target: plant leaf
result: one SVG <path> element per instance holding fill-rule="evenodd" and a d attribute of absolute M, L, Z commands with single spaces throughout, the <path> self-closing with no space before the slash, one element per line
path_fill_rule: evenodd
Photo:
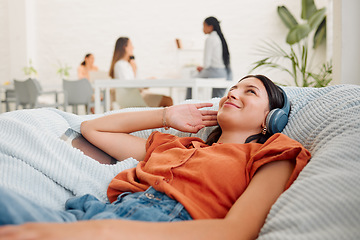
<path fill-rule="evenodd" d="M 278 6 L 278 10 L 277 8 L 278 14 L 285 25 L 290 29 L 297 25 L 298 25 L 298 23 L 294 17 L 290 12 L 285 6 Z"/>
<path fill-rule="evenodd" d="M 298 25 L 291 29 L 287 36 L 286 41 L 288 44 L 292 45 L 299 42 L 302 39 L 308 36 L 308 35 L 311 31 L 311 28 L 309 24 L 305 23 L 306 24 L 302 24 Z"/>
<path fill-rule="evenodd" d="M 317 11 L 316 4 L 315 6 L 314 0 L 302 0 L 302 8 L 301 17 L 302 19 L 307 20 Z"/>
<path fill-rule="evenodd" d="M 294 77 L 292 72 L 288 69 L 285 67 L 277 63 L 277 60 L 282 59 L 287 59 L 291 61 L 292 61 L 292 56 L 291 56 L 275 42 L 273 41 L 264 41 L 262 46 L 258 48 L 259 53 L 266 55 L 267 56 L 260 60 L 253 63 L 253 67 L 250 71 L 250 73 L 257 69 L 264 68 L 269 69 L 275 69 L 286 72 L 292 77 Z"/>
<path fill-rule="evenodd" d="M 315 49 L 322 43 L 325 38 L 326 40 L 326 17 L 325 17 L 319 26 L 314 35 L 313 42 L 313 48 Z"/>
<path fill-rule="evenodd" d="M 325 17 L 326 9 L 324 8 L 322 8 L 312 15 L 308 21 L 309 25 L 310 25 L 311 29 L 312 30 L 318 27 L 322 22 Z"/>

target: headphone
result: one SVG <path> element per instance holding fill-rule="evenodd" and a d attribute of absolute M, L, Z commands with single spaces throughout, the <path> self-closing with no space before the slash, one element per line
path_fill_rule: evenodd
<path fill-rule="evenodd" d="M 281 91 L 283 95 L 284 100 L 284 104 L 282 108 L 277 108 L 270 111 L 266 118 L 266 127 L 268 132 L 272 134 L 278 133 L 282 131 L 285 127 L 288 121 L 288 117 L 290 110 L 290 101 L 287 96 L 285 92 L 282 88 L 278 86 Z"/>

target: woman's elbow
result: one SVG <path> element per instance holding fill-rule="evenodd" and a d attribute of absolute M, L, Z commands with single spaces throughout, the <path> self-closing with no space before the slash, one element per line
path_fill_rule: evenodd
<path fill-rule="evenodd" d="M 82 135 L 86 135 L 90 130 L 91 132 L 91 123 L 90 125 L 89 121 L 83 121 L 80 126 L 80 131 Z"/>

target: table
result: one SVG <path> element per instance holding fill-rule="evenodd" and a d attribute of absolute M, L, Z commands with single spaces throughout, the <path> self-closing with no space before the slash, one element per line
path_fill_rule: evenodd
<path fill-rule="evenodd" d="M 233 81 L 228 81 L 223 78 L 193 78 L 191 79 L 155 79 L 133 80 L 117 80 L 115 79 L 111 80 L 107 79 L 101 80 L 95 80 L 93 86 L 94 90 L 95 106 L 95 113 L 97 114 L 101 113 L 101 108 L 100 104 L 101 100 L 100 93 L 101 89 L 105 89 L 105 103 L 106 101 L 105 111 L 110 111 L 110 88 L 147 88 L 151 87 L 160 88 L 170 88 L 179 87 L 192 88 L 192 98 L 195 99 L 198 97 L 198 92 L 199 88 L 227 88 L 233 84 Z"/>

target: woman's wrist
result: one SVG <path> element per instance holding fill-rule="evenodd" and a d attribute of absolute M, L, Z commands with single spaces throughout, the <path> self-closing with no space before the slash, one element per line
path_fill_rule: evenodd
<path fill-rule="evenodd" d="M 170 128 L 170 127 L 169 123 L 167 119 L 168 113 L 167 115 L 169 107 L 164 107 L 163 112 L 162 119 L 162 123 L 163 127 L 165 130 L 169 130 Z"/>

